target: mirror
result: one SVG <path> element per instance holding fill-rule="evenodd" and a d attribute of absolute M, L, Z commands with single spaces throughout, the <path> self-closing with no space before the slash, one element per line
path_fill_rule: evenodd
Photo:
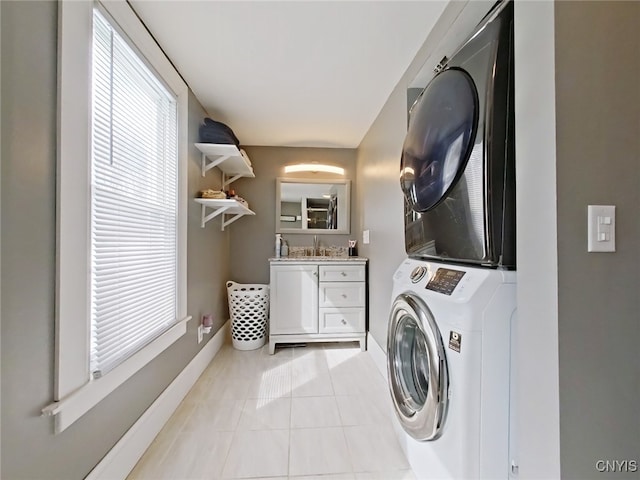
<path fill-rule="evenodd" d="M 294 178 L 278 178 L 276 186 L 276 233 L 350 234 L 350 180 L 336 180 L 328 179 L 322 180 Z"/>

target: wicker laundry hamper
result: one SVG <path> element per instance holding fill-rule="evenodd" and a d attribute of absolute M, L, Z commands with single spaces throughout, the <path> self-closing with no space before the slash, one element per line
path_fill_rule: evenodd
<path fill-rule="evenodd" d="M 230 315 L 232 324 L 231 330 L 233 347 L 239 350 L 252 350 L 262 347 L 266 342 L 269 305 L 269 286 L 262 284 L 241 284 L 231 281 L 226 282 Z"/>

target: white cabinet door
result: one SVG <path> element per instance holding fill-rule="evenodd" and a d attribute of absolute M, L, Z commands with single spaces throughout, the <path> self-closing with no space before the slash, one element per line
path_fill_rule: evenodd
<path fill-rule="evenodd" d="M 318 333 L 318 265 L 310 265 L 298 264 L 296 265 L 271 265 L 270 294 L 270 334 L 276 334 Z"/>

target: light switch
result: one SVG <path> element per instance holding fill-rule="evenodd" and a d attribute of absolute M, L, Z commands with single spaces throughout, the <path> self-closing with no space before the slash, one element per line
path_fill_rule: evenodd
<path fill-rule="evenodd" d="M 597 205 L 588 205 L 588 252 L 615 252 L 615 206 Z"/>
<path fill-rule="evenodd" d="M 369 244 L 370 242 L 370 232 L 368 229 L 363 231 L 363 244 Z"/>

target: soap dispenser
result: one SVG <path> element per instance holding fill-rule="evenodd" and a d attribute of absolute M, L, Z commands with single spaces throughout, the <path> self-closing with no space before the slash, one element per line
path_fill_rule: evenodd
<path fill-rule="evenodd" d="M 282 244 L 282 238 L 281 234 L 276 234 L 275 249 L 275 256 L 276 258 L 280 258 L 281 254 Z"/>
<path fill-rule="evenodd" d="M 287 257 L 289 254 L 289 247 L 287 241 L 283 239 L 282 241 L 281 252 L 281 256 L 283 257 Z"/>

